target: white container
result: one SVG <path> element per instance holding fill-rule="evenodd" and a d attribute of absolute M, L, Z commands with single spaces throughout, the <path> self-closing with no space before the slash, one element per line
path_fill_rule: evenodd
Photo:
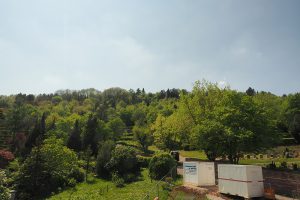
<path fill-rule="evenodd" d="M 261 166 L 247 165 L 237 165 L 223 164 L 219 164 L 218 167 L 218 176 L 219 192 L 221 193 L 235 195 L 240 196 L 245 198 L 260 197 L 264 196 L 264 188 L 262 170 Z"/>
<path fill-rule="evenodd" d="M 208 186 L 215 185 L 215 170 L 214 163 L 212 162 L 184 162 L 183 165 L 183 179 L 184 183 L 185 183 L 197 186 Z"/>

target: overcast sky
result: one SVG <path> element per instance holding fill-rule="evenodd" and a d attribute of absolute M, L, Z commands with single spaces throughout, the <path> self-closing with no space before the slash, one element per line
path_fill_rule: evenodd
<path fill-rule="evenodd" d="M 102 1 L 98 0 L 25 0 L 0 0 L 0 94 L 33 93 L 49 93 L 61 89 L 72 89 L 95 88 L 100 90 L 117 86 L 127 89 L 145 88 L 146 92 L 169 88 L 184 88 L 190 90 L 194 81 L 204 79 L 222 84 L 230 84 L 231 88 L 244 91 L 250 86 L 258 90 L 269 91 L 279 95 L 300 91 L 300 0 L 260 0 L 236 1 L 226 0 L 135 0 Z"/>

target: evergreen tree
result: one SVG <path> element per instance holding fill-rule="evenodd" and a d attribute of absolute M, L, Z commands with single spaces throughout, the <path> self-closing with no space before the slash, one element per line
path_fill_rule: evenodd
<path fill-rule="evenodd" d="M 38 137 L 40 133 L 38 118 L 36 121 L 33 129 L 27 138 L 25 145 L 26 148 L 30 150 L 32 149 L 32 147 L 36 145 L 36 140 Z"/>
<path fill-rule="evenodd" d="M 246 94 L 249 96 L 254 96 L 256 93 L 255 89 L 254 89 L 250 87 L 246 90 Z"/>
<path fill-rule="evenodd" d="M 83 138 L 83 145 L 84 149 L 87 149 L 88 146 L 90 146 L 92 151 L 92 155 L 97 155 L 98 143 L 99 138 L 95 137 L 97 136 L 97 130 L 98 122 L 97 118 L 90 115 L 88 120 L 86 126 Z"/>
<path fill-rule="evenodd" d="M 38 119 L 36 120 L 35 125 L 32 131 L 29 136 L 28 136 L 26 141 L 25 146 L 27 149 L 27 153 L 29 153 L 34 146 L 36 146 L 43 141 L 46 131 L 46 125 L 45 121 L 46 119 L 46 115 L 44 112 L 42 116 L 40 123 Z"/>
<path fill-rule="evenodd" d="M 79 123 L 77 119 L 74 125 L 74 128 L 71 133 L 68 139 L 67 143 L 67 147 L 74 150 L 74 151 L 78 152 L 80 151 L 82 146 L 80 132 Z"/>
<path fill-rule="evenodd" d="M 40 124 L 40 135 L 43 137 L 45 135 L 46 131 L 46 121 L 45 123 L 46 119 L 46 115 L 47 114 L 43 113 Z"/>

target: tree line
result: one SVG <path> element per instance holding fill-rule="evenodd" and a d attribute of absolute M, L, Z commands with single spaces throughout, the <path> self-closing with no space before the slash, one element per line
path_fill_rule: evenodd
<path fill-rule="evenodd" d="M 76 91 L 66 90 L 61 90 L 51 94 L 30 95 L 22 94 L 7 96 L 0 96 L 0 130 L 1 134 L 0 143 L 12 152 L 18 160 L 19 166 L 13 182 L 21 193 L 21 199 L 25 199 L 52 191 L 58 188 L 67 186 L 83 180 L 81 171 L 82 167 L 87 171 L 91 170 L 92 162 L 96 160 L 95 170 L 99 176 L 112 178 L 120 184 L 125 180 L 130 180 L 136 176 L 131 174 L 138 169 L 137 165 L 131 165 L 127 163 L 137 163 L 136 150 L 127 147 L 132 143 L 125 140 L 132 140 L 139 145 L 139 154 L 148 154 L 150 144 L 164 151 L 183 149 L 188 150 L 203 150 L 210 161 L 220 157 L 225 157 L 232 163 L 238 163 L 243 154 L 261 152 L 276 145 L 300 143 L 300 93 L 278 96 L 268 92 L 259 92 L 250 87 L 244 92 L 233 90 L 228 87 L 222 88 L 216 84 L 204 80 L 195 82 L 192 92 L 180 89 L 169 89 L 154 93 L 147 92 L 143 89 L 129 90 L 118 88 L 110 88 L 101 92 L 95 89 L 89 89 Z M 123 171 L 125 165 L 129 167 L 127 171 Z M 47 190 L 47 186 L 53 186 L 53 189 Z M 80 164 L 80 160 L 86 162 Z"/>

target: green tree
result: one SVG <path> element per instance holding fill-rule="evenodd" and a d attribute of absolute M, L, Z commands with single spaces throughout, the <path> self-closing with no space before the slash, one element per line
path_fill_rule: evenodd
<path fill-rule="evenodd" d="M 27 148 L 26 151 L 28 154 L 31 150 L 31 149 L 43 140 L 46 132 L 46 122 L 45 124 L 46 116 L 44 112 L 40 121 L 37 119 L 34 127 L 32 131 L 28 137 L 26 141 L 25 146 Z"/>
<path fill-rule="evenodd" d="M 86 149 L 90 146 L 92 153 L 92 155 L 97 155 L 98 146 L 99 138 L 97 137 L 98 133 L 97 135 L 98 122 L 97 118 L 90 115 L 86 125 L 83 137 L 83 148 Z"/>
<path fill-rule="evenodd" d="M 295 138 L 298 143 L 300 143 L 300 114 L 295 114 L 294 117 L 293 121 L 290 124 L 290 128 L 289 126 L 290 132 L 294 138 Z"/>
<path fill-rule="evenodd" d="M 110 161 L 112 154 L 112 152 L 115 146 L 114 142 L 110 140 L 103 142 L 100 143 L 99 148 L 97 159 L 96 168 L 96 172 L 99 177 L 107 178 L 109 176 L 109 172 L 107 168 L 106 167 L 107 163 Z"/>
<path fill-rule="evenodd" d="M 300 93 L 295 93 L 297 94 L 291 95 L 289 96 L 287 110 L 286 108 L 285 116 L 287 125 L 292 136 L 296 139 L 299 144 L 300 142 L 300 130 L 299 126 L 300 122 L 299 116 L 300 114 Z"/>
<path fill-rule="evenodd" d="M 179 121 L 184 118 L 178 117 L 180 116 L 176 113 L 168 117 L 165 117 L 160 114 L 158 116 L 155 122 L 152 126 L 151 128 L 153 132 L 154 140 L 154 142 L 159 148 L 171 150 L 175 150 L 179 148 L 182 144 L 187 142 L 187 136 L 189 128 L 188 128 L 184 130 L 184 125 L 183 121 Z"/>
<path fill-rule="evenodd" d="M 67 147 L 74 150 L 74 151 L 79 152 L 81 150 L 82 146 L 81 138 L 80 134 L 81 136 L 79 125 L 79 123 L 77 119 L 74 125 L 74 128 L 69 137 L 67 143 Z"/>
<path fill-rule="evenodd" d="M 164 154 L 160 154 L 153 156 L 149 164 L 149 174 L 152 179 L 154 179 L 158 180 L 162 178 L 167 175 L 175 175 L 176 173 L 176 162 L 174 158 L 170 155 L 165 153 Z"/>
<path fill-rule="evenodd" d="M 107 124 L 108 128 L 112 131 L 112 137 L 115 141 L 119 139 L 123 135 L 126 130 L 126 126 L 122 120 L 119 118 L 118 117 L 111 119 Z"/>
<path fill-rule="evenodd" d="M 244 94 L 233 91 L 228 91 L 222 100 L 222 104 L 216 111 L 216 120 L 222 123 L 223 126 L 225 126 L 225 135 L 224 152 L 232 163 L 238 163 L 240 157 L 242 153 L 259 152 L 266 149 L 271 147 L 275 142 L 278 138 L 274 125 L 264 109 L 260 107 L 253 101 L 252 97 L 248 96 Z"/>
<path fill-rule="evenodd" d="M 240 157 L 242 153 L 257 152 L 270 147 L 279 138 L 275 128 L 275 124 L 266 110 L 262 107 L 253 99 L 254 97 L 238 92 L 228 89 L 230 88 L 220 89 L 216 84 L 212 84 L 204 81 L 205 82 L 196 82 L 192 93 L 182 96 L 181 101 L 181 105 L 183 110 L 182 114 L 188 116 L 193 123 L 192 126 L 195 127 L 193 136 L 196 140 L 197 148 L 205 150 L 209 158 L 213 159 L 221 154 L 226 155 L 232 163 L 238 163 Z M 223 151 L 221 153 L 219 148 Z"/>
<path fill-rule="evenodd" d="M 224 151 L 224 144 L 226 139 L 226 135 L 225 134 L 226 130 L 224 126 L 220 123 L 216 121 L 212 120 L 205 120 L 202 124 L 196 125 L 192 131 L 192 145 L 193 145 L 197 148 L 204 150 L 205 154 L 206 154 L 208 159 L 212 161 L 214 161 L 216 158 L 221 156 L 225 154 Z"/>
<path fill-rule="evenodd" d="M 250 87 L 246 90 L 246 94 L 250 96 L 254 96 L 256 93 L 255 89 L 254 89 Z"/>
<path fill-rule="evenodd" d="M 110 160 L 107 165 L 107 169 L 111 172 L 114 172 L 121 176 L 132 173 L 135 174 L 139 172 L 139 167 L 135 151 L 130 147 L 121 145 L 117 145 L 114 150 L 113 150 L 111 159 Z"/>
<path fill-rule="evenodd" d="M 19 176 L 16 181 L 17 187 L 17 199 L 38 199 L 44 197 L 52 192 L 57 190 L 60 186 L 62 188 L 68 185 L 69 176 L 74 170 L 78 169 L 77 158 L 76 154 L 74 152 L 63 145 L 63 141 L 56 138 L 50 138 L 45 140 L 43 144 L 33 148 L 32 152 L 30 154 L 21 167 Z"/>
<path fill-rule="evenodd" d="M 88 179 L 88 175 L 90 167 L 90 163 L 92 154 L 93 153 L 91 149 L 90 144 L 85 150 L 85 158 L 86 162 L 85 171 L 85 180 L 87 183 Z"/>
<path fill-rule="evenodd" d="M 153 136 L 152 136 L 148 127 L 144 127 L 134 126 L 132 131 L 134 135 L 135 140 L 139 143 L 142 148 L 143 151 L 146 152 L 148 151 L 148 147 L 153 143 Z"/>

